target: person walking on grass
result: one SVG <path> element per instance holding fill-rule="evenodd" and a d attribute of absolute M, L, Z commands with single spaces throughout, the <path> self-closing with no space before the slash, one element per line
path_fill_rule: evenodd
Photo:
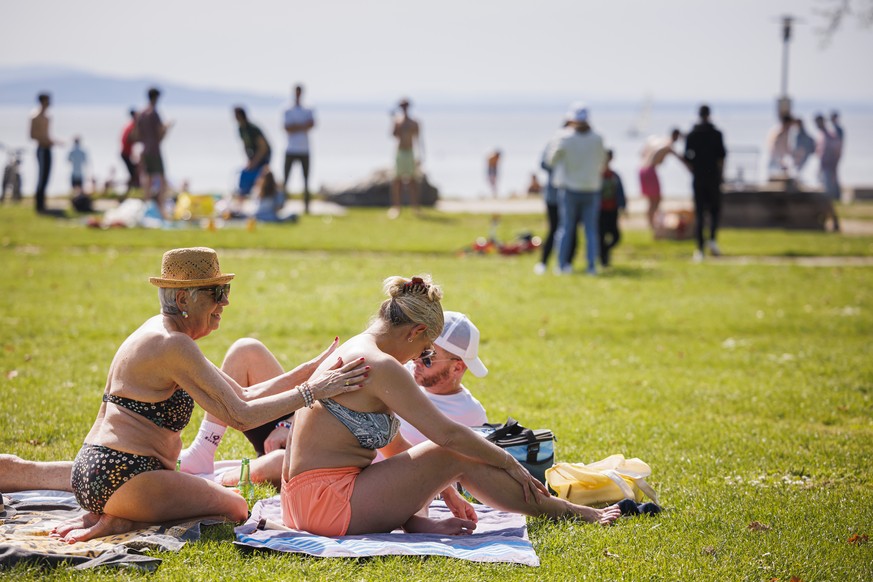
<path fill-rule="evenodd" d="M 704 257 L 704 247 L 708 248 L 713 257 L 721 254 L 716 239 L 720 216 L 724 165 L 727 153 L 725 148 L 722 134 L 710 121 L 710 107 L 704 104 L 699 109 L 699 121 L 687 136 L 685 142 L 686 146 L 683 158 L 693 177 L 692 184 L 694 198 L 696 249 L 693 254 L 693 261 L 700 262 Z M 709 237 L 704 241 L 704 228 L 707 221 L 709 225 Z"/>
<path fill-rule="evenodd" d="M 559 251 L 559 265 L 558 274 L 572 274 L 572 254 L 575 240 L 573 235 L 581 221 L 585 231 L 587 268 L 588 275 L 596 275 L 596 263 L 598 256 L 598 219 L 603 170 L 606 159 L 606 150 L 601 136 L 593 131 L 589 122 L 589 110 L 585 105 L 575 104 L 568 116 L 573 131 L 560 134 L 549 146 L 546 156 L 546 164 L 553 169 L 555 184 L 559 192 L 559 227 L 556 235 Z"/>

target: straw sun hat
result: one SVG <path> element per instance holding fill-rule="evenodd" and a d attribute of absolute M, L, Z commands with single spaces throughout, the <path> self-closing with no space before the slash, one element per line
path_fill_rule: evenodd
<path fill-rule="evenodd" d="M 157 287 L 168 288 L 181 288 L 206 286 L 223 284 L 233 279 L 235 275 L 221 273 L 218 260 L 217 254 L 213 249 L 205 247 L 171 249 L 163 254 L 160 277 L 150 277 L 149 282 Z"/>

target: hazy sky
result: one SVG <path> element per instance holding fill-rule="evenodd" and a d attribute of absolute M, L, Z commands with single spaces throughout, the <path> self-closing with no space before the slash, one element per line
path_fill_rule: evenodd
<path fill-rule="evenodd" d="M 854 19 L 845 23 L 826 49 L 815 32 L 822 22 L 814 10 L 833 0 L 613 0 L 594 3 L 581 0 L 441 0 L 437 2 L 381 0 L 317 1 L 306 3 L 290 0 L 150 0 L 136 4 L 117 0 L 24 0 L 0 5 L 3 27 L 0 66 L 58 64 L 129 77 L 150 76 L 196 86 L 235 89 L 284 95 L 295 80 L 307 84 L 309 100 L 353 101 L 395 98 L 399 95 L 460 100 L 533 97 L 638 100 L 649 93 L 656 100 L 769 100 L 779 93 L 782 42 L 778 16 L 789 12 L 801 18 L 791 43 L 789 89 L 793 97 L 808 100 L 873 101 L 873 81 L 869 61 L 873 51 L 873 29 L 862 29 Z"/>

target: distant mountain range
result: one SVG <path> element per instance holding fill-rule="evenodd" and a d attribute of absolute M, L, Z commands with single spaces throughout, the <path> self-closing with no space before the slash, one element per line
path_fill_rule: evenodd
<path fill-rule="evenodd" d="M 50 92 L 55 104 L 74 105 L 88 105 L 139 106 L 145 99 L 146 90 L 153 85 L 162 89 L 162 101 L 173 105 L 230 106 L 237 104 L 249 106 L 277 106 L 288 98 L 281 96 L 198 88 L 191 87 L 152 78 L 121 78 L 97 74 L 70 68 L 51 66 L 34 66 L 30 67 L 0 67 L 0 105 L 26 105 L 35 104 L 37 94 L 44 91 Z"/>
<path fill-rule="evenodd" d="M 119 107 L 142 106 L 148 88 L 155 85 L 163 91 L 162 104 L 172 106 L 228 107 L 239 104 L 249 107 L 279 107 L 288 100 L 288 96 L 195 87 L 148 77 L 130 78 L 103 75 L 64 66 L 40 65 L 23 67 L 0 67 L 0 105 L 35 105 L 37 94 L 43 91 L 51 92 L 55 105 L 86 105 Z M 528 93 L 512 94 L 466 94 L 432 92 L 417 96 L 418 106 L 431 108 L 493 111 L 500 110 L 560 110 L 575 99 L 568 95 Z M 371 97 L 360 100 L 324 100 L 318 103 L 320 108 L 385 109 L 394 103 L 393 98 Z M 829 109 L 838 106 L 843 110 L 873 111 L 873 103 L 866 101 L 845 101 L 823 102 L 798 98 L 795 103 L 807 109 Z M 599 108 L 639 108 L 643 102 L 635 99 L 592 96 L 590 103 Z M 674 108 L 686 112 L 697 108 L 698 100 L 670 99 L 656 101 L 656 109 Z M 758 100 L 714 102 L 720 108 L 745 108 L 773 107 L 773 100 Z"/>

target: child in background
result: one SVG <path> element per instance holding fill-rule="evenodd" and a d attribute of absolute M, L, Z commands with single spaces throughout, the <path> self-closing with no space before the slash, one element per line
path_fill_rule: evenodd
<path fill-rule="evenodd" d="M 605 267 L 610 265 L 610 251 L 619 243 L 621 236 L 618 221 L 618 211 L 626 208 L 626 200 L 620 176 L 611 169 L 610 164 L 613 159 L 613 150 L 607 150 L 606 164 L 602 175 L 603 179 L 599 220 L 599 243 L 601 264 Z"/>
<path fill-rule="evenodd" d="M 88 158 L 87 154 L 81 146 L 81 138 L 76 136 L 73 141 L 73 146 L 68 156 L 68 160 L 72 166 L 71 179 L 71 183 L 73 191 L 73 196 L 81 195 L 84 191 L 84 173 Z"/>
<path fill-rule="evenodd" d="M 287 216 L 279 215 L 285 203 L 285 198 L 284 191 L 278 189 L 274 175 L 268 166 L 265 166 L 261 174 L 255 187 L 257 192 L 258 205 L 254 217 L 257 221 L 266 222 L 294 222 L 298 219 L 296 214 L 291 214 Z"/>

